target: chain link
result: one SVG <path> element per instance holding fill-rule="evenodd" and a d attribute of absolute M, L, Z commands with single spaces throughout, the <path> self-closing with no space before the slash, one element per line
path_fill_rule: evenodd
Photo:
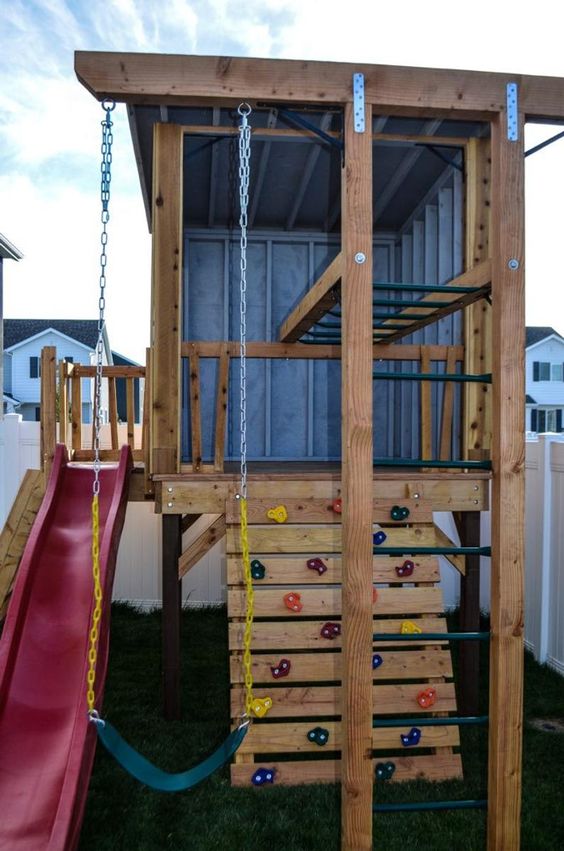
<path fill-rule="evenodd" d="M 240 230 L 240 462 L 241 474 L 240 495 L 245 500 L 247 496 L 247 422 L 246 399 L 246 339 L 247 239 L 248 211 L 251 149 L 250 145 L 251 129 L 247 119 L 251 112 L 251 107 L 243 102 L 238 109 L 241 119 L 239 130 L 239 154 Z"/>
<path fill-rule="evenodd" d="M 101 723 L 95 708 L 95 686 L 98 649 L 99 628 L 102 612 L 102 592 L 100 572 L 99 544 L 100 538 L 99 524 L 100 462 L 101 396 L 103 361 L 103 346 L 105 322 L 105 297 L 107 254 L 110 191 L 113 137 L 111 115 L 116 103 L 112 101 L 103 101 L 102 106 L 106 115 L 102 122 L 101 165 L 101 246 L 98 309 L 98 335 L 96 347 L 96 366 L 94 396 L 94 472 L 92 510 L 92 572 L 94 591 L 94 604 L 89 635 L 87 686 L 87 706 L 90 719 L 96 723 Z"/>
<path fill-rule="evenodd" d="M 101 156 L 101 181 L 100 188 L 101 210 L 101 242 L 98 311 L 98 334 L 96 348 L 96 367 L 94 393 L 94 475 L 93 492 L 94 496 L 98 495 L 100 490 L 99 474 L 101 465 L 100 460 L 101 400 L 102 377 L 105 319 L 105 297 L 108 235 L 107 227 L 110 216 L 109 210 L 113 139 L 111 114 L 115 107 L 115 101 L 103 101 L 102 106 L 105 112 L 105 117 L 101 123 L 102 129 Z"/>

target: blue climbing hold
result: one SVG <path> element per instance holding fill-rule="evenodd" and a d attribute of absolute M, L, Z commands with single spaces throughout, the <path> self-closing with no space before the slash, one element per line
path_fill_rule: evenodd
<path fill-rule="evenodd" d="M 387 535 L 381 530 L 380 530 L 373 534 L 373 542 L 375 546 L 383 544 L 387 540 Z"/>
<path fill-rule="evenodd" d="M 406 747 L 415 746 L 419 744 L 421 737 L 421 731 L 418 727 L 413 727 L 408 734 L 400 734 L 402 746 Z"/>
<path fill-rule="evenodd" d="M 274 784 L 275 770 L 274 768 L 269 769 L 267 768 L 260 768 L 252 775 L 251 780 L 252 784 L 256 786 L 261 786 L 267 783 Z"/>
<path fill-rule="evenodd" d="M 383 660 L 380 654 L 376 653 L 374 653 L 372 657 L 372 669 L 375 670 L 378 668 L 383 664 Z"/>

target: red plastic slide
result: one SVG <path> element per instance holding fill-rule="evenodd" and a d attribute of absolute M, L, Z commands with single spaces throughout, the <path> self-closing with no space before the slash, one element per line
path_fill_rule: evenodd
<path fill-rule="evenodd" d="M 44 499 L 24 552 L 0 641 L 0 850 L 5 851 L 51 851 L 76 848 L 95 750 L 96 732 L 87 719 L 86 684 L 88 641 L 93 592 L 91 569 L 91 508 L 93 473 L 91 467 L 68 464 L 65 446 L 58 446 Z M 100 476 L 100 563 L 105 605 L 100 634 L 96 684 L 99 705 L 107 667 L 110 600 L 118 545 L 124 521 L 131 456 L 128 447 L 122 448 L 119 464 L 103 467 Z"/>

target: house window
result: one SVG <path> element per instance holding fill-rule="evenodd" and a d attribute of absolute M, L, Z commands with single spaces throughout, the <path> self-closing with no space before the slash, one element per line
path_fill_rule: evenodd
<path fill-rule="evenodd" d="M 31 356 L 29 359 L 29 378 L 39 378 L 41 373 L 41 362 L 39 356 Z"/>
<path fill-rule="evenodd" d="M 65 356 L 63 360 L 69 363 L 73 363 L 74 362 L 74 358 L 71 356 Z"/>
<path fill-rule="evenodd" d="M 562 432 L 562 409 L 539 409 L 536 411 L 532 411 L 531 427 L 533 431 L 540 433 L 550 432 L 554 433 L 558 433 Z"/>
<path fill-rule="evenodd" d="M 538 362 L 533 362 L 533 381 L 555 381 L 562 382 L 564 379 L 564 368 L 562 363 Z"/>
<path fill-rule="evenodd" d="M 36 406 L 35 409 L 35 420 L 36 422 L 40 422 L 41 418 L 41 411 L 39 406 Z"/>

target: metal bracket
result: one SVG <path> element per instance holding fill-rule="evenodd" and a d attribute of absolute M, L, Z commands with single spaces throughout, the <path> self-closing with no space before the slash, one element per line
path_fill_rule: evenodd
<path fill-rule="evenodd" d="M 353 76 L 353 95 L 354 117 L 354 131 L 358 133 L 365 133 L 365 110 L 364 87 L 364 75 L 361 73 L 355 73 Z"/>
<path fill-rule="evenodd" d="M 509 141 L 518 141 L 518 87 L 517 83 L 508 83 L 506 87 L 507 117 L 507 137 Z"/>

